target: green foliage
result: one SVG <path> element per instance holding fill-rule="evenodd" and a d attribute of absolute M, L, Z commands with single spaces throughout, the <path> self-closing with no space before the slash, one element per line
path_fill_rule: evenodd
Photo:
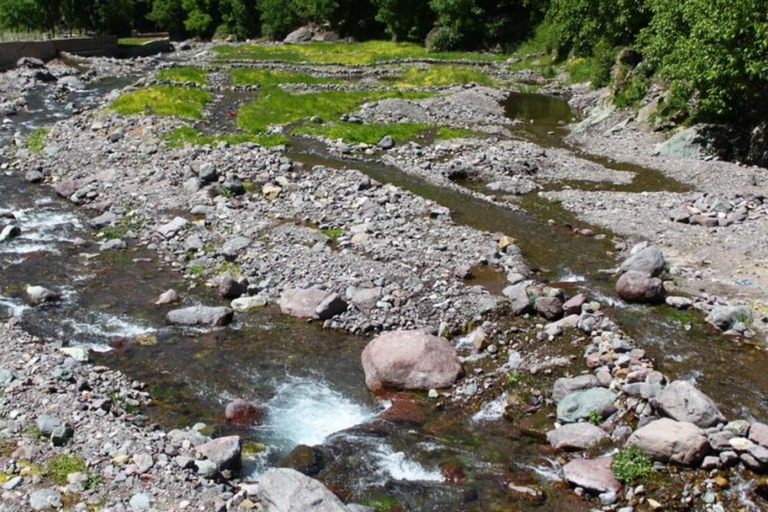
<path fill-rule="evenodd" d="M 105 226 L 100 229 L 100 233 L 107 239 L 121 239 L 127 236 L 129 231 L 133 231 L 135 232 L 139 230 L 143 227 L 143 221 L 140 219 L 134 219 L 131 215 L 127 215 L 122 218 L 120 222 L 114 226 Z"/>
<path fill-rule="evenodd" d="M 172 147 L 179 147 L 187 143 L 195 145 L 214 145 L 220 142 L 225 142 L 232 145 L 247 143 L 254 143 L 264 147 L 272 147 L 280 145 L 289 145 L 291 140 L 282 135 L 276 134 L 264 134 L 260 135 L 246 134 L 236 134 L 216 135 L 204 134 L 197 132 L 193 127 L 179 127 L 173 131 L 162 136 Z"/>
<path fill-rule="evenodd" d="M 152 9 L 147 15 L 147 19 L 153 22 L 159 29 L 167 31 L 174 37 L 181 37 L 185 35 L 184 19 L 185 15 L 181 0 L 152 0 Z"/>
<path fill-rule="evenodd" d="M 329 228 L 327 229 L 323 229 L 322 232 L 329 238 L 333 240 L 335 240 L 345 233 L 345 230 L 337 228 Z"/>
<path fill-rule="evenodd" d="M 383 497 L 367 500 L 362 503 L 363 505 L 374 509 L 375 512 L 391 512 L 394 510 L 398 510 L 402 507 L 396 499 L 391 497 L 387 496 Z"/>
<path fill-rule="evenodd" d="M 477 134 L 471 130 L 461 128 L 439 127 L 436 133 L 436 140 L 447 140 L 459 138 L 471 137 Z"/>
<path fill-rule="evenodd" d="M 26 142 L 26 147 L 32 152 L 36 153 L 40 152 L 44 149 L 46 145 L 45 140 L 50 132 L 50 130 L 46 128 L 39 128 L 32 131 L 29 135 Z"/>
<path fill-rule="evenodd" d="M 44 11 L 40 3 L 36 0 L 2 0 L 0 3 L 0 28 L 9 30 L 28 31 L 40 29 L 44 29 L 46 27 L 41 23 L 44 17 Z"/>
<path fill-rule="evenodd" d="M 429 2 L 409 0 L 371 0 L 376 8 L 376 20 L 384 24 L 386 32 L 397 41 L 408 41 L 419 42 L 423 41 L 435 21 L 435 14 L 429 7 Z"/>
<path fill-rule="evenodd" d="M 507 384 L 513 387 L 516 387 L 525 382 L 525 376 L 520 372 L 515 372 L 507 375 Z"/>
<path fill-rule="evenodd" d="M 454 66 L 433 66 L 423 70 L 415 67 L 410 68 L 398 77 L 395 86 L 402 87 L 445 86 L 459 84 L 477 83 L 483 85 L 493 85 L 494 81 L 489 75 L 478 70 L 464 67 Z"/>
<path fill-rule="evenodd" d="M 317 135 L 324 136 L 330 139 L 341 139 L 349 143 L 356 143 L 377 144 L 384 136 L 391 135 L 395 141 L 404 141 L 409 140 L 430 129 L 431 125 L 416 123 L 376 124 L 337 123 L 322 125 L 305 125 L 297 129 L 295 133 L 310 135 Z"/>
<path fill-rule="evenodd" d="M 674 102 L 690 101 L 695 96 L 698 102 L 692 106 L 695 117 L 705 120 L 739 120 L 743 123 L 745 117 L 764 120 L 768 106 L 768 10 L 763 0 L 682 0 L 675 2 L 660 0 L 649 0 L 653 13 L 653 19 L 640 38 L 641 47 L 651 66 L 655 68 L 661 78 L 669 82 Z"/>
<path fill-rule="evenodd" d="M 429 94 L 417 92 L 385 91 L 329 91 L 301 94 L 293 94 L 274 86 L 264 88 L 256 100 L 243 106 L 238 113 L 237 120 L 238 127 L 250 133 L 259 133 L 264 131 L 271 125 L 292 124 L 317 115 L 324 120 L 333 119 L 365 102 L 395 97 L 407 99 L 428 97 Z"/>
<path fill-rule="evenodd" d="M 177 67 L 160 70 L 157 74 L 157 79 L 185 83 L 190 82 L 202 85 L 206 83 L 206 71 L 200 68 L 187 66 L 188 67 Z"/>
<path fill-rule="evenodd" d="M 634 446 L 630 446 L 614 455 L 611 466 L 612 471 L 615 477 L 623 483 L 628 484 L 636 481 L 652 473 L 653 471 L 652 461 L 649 455 L 646 454 Z"/>
<path fill-rule="evenodd" d="M 308 74 L 291 72 L 279 70 L 273 70 L 250 68 L 236 68 L 231 71 L 232 82 L 237 85 L 262 85 L 260 86 L 283 84 L 309 84 L 332 83 L 334 80 L 313 76 Z"/>
<path fill-rule="evenodd" d="M 205 271 L 205 266 L 203 265 L 190 265 L 187 269 L 187 274 L 188 274 L 192 276 L 197 276 L 202 275 Z M 153 393 L 154 397 L 155 393 Z"/>
<path fill-rule="evenodd" d="M 588 422 L 594 425 L 599 425 L 603 423 L 603 417 L 599 412 L 595 411 L 591 411 L 588 416 L 587 418 Z"/>
<path fill-rule="evenodd" d="M 219 6 L 221 14 L 221 20 L 222 24 L 219 28 L 224 30 L 226 34 L 234 36 L 241 40 L 258 35 L 260 28 L 259 17 L 255 0 L 219 0 Z"/>
<path fill-rule="evenodd" d="M 87 467 L 82 457 L 65 454 L 59 454 L 48 461 L 46 465 L 46 472 L 53 482 L 58 485 L 63 486 L 67 484 L 67 475 L 77 472 L 84 472 Z"/>
<path fill-rule="evenodd" d="M 110 108 L 123 115 L 146 114 L 152 114 L 162 116 L 175 116 L 185 118 L 202 118 L 202 108 L 212 99 L 210 93 L 204 90 L 165 85 L 157 85 L 125 93 L 111 103 Z"/>
<path fill-rule="evenodd" d="M 339 5 L 337 0 L 258 0 L 258 7 L 261 13 L 262 28 L 265 35 L 278 39 L 282 38 L 295 28 L 308 23 L 317 23 L 334 18 L 334 14 Z"/>

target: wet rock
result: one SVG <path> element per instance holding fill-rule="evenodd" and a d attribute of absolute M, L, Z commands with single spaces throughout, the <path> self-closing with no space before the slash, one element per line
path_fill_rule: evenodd
<path fill-rule="evenodd" d="M 666 263 L 662 251 L 657 247 L 652 245 L 644 248 L 636 252 L 623 262 L 619 269 L 620 273 L 625 273 L 630 271 L 643 272 L 655 278 L 662 273 L 666 267 Z"/>
<path fill-rule="evenodd" d="M 208 460 L 214 463 L 219 471 L 230 470 L 237 472 L 241 466 L 241 441 L 239 436 L 230 436 L 226 437 L 222 437 L 196 447 L 196 451 L 201 455 L 205 456 Z"/>
<path fill-rule="evenodd" d="M 606 418 L 616 410 L 614 404 L 616 398 L 616 394 L 604 388 L 594 388 L 583 391 L 579 391 L 568 395 L 561 400 L 557 407 L 557 419 L 562 423 L 572 423 L 589 419 L 591 415 L 596 414 L 602 418 Z"/>
<path fill-rule="evenodd" d="M 375 337 L 362 352 L 362 362 L 366 377 L 366 384 L 373 392 L 385 389 L 427 390 L 447 387 L 453 384 L 462 372 L 462 367 L 454 347 L 446 339 L 433 336 L 422 331 L 394 331 Z"/>
<path fill-rule="evenodd" d="M 189 221 L 181 217 L 176 217 L 171 221 L 158 227 L 157 230 L 162 236 L 166 238 L 170 238 L 174 236 L 182 229 L 189 224 Z"/>
<path fill-rule="evenodd" d="M 238 298 L 247 292 L 249 282 L 248 282 L 247 278 L 241 277 L 236 279 L 230 276 L 223 276 L 219 279 L 218 288 L 218 292 L 221 297 L 225 299 L 234 299 Z"/>
<path fill-rule="evenodd" d="M 544 491 L 537 487 L 525 485 L 520 485 L 510 482 L 507 486 L 507 491 L 510 498 L 516 501 L 520 501 L 530 503 L 540 504 L 544 502 L 546 498 Z"/>
<path fill-rule="evenodd" d="M 41 286 L 26 286 L 26 292 L 31 304 L 36 305 L 53 302 L 60 300 L 60 296 L 58 293 Z"/>
<path fill-rule="evenodd" d="M 627 442 L 628 446 L 634 446 L 648 454 L 656 460 L 684 465 L 697 465 L 709 451 L 710 446 L 704 431 L 692 423 L 675 421 L 667 418 L 663 418 L 654 421 L 642 427 L 632 434 Z"/>
<path fill-rule="evenodd" d="M 236 299 L 231 302 L 230 307 L 237 312 L 246 312 L 265 307 L 269 301 L 262 295 L 255 295 L 257 296 L 245 297 L 241 297 Z"/>
<path fill-rule="evenodd" d="M 553 389 L 553 400 L 558 404 L 563 398 L 572 393 L 602 386 L 599 380 L 595 375 L 590 374 L 586 374 L 571 378 L 560 378 L 555 381 Z"/>
<path fill-rule="evenodd" d="M 227 421 L 238 425 L 249 426 L 260 424 L 263 420 L 265 415 L 265 410 L 242 399 L 237 399 L 227 404 L 225 411 L 225 416 Z"/>
<path fill-rule="evenodd" d="M 317 448 L 304 445 L 300 445 L 295 448 L 286 456 L 278 462 L 277 466 L 281 468 L 289 468 L 298 471 L 303 474 L 309 476 L 313 476 L 319 473 L 324 469 L 325 463 L 325 457 L 321 450 Z"/>
<path fill-rule="evenodd" d="M 393 148 L 394 148 L 395 144 L 394 140 L 392 136 L 386 135 L 388 136 L 383 137 L 378 144 L 378 147 L 384 150 L 389 150 Z"/>
<path fill-rule="evenodd" d="M 350 512 L 339 499 L 319 482 L 291 469 L 281 468 L 268 470 L 259 481 L 259 493 L 262 503 L 269 512 Z"/>
<path fill-rule="evenodd" d="M 182 299 L 175 290 L 170 289 L 161 294 L 158 299 L 155 303 L 157 305 L 164 305 L 178 302 Z"/>
<path fill-rule="evenodd" d="M 54 489 L 39 489 L 31 492 L 29 498 L 29 505 L 33 511 L 40 511 L 54 509 L 58 509 L 62 507 L 61 498 L 61 493 Z"/>
<path fill-rule="evenodd" d="M 702 428 L 712 427 L 726 420 L 712 400 L 689 382 L 679 380 L 671 383 L 659 393 L 653 401 L 653 405 L 662 413 L 678 421 L 692 423 Z"/>
<path fill-rule="evenodd" d="M 563 304 L 560 299 L 561 298 L 555 297 L 543 296 L 536 298 L 534 307 L 538 314 L 549 321 L 553 321 L 557 320 L 563 316 Z"/>
<path fill-rule="evenodd" d="M 21 230 L 18 226 L 14 225 L 6 225 L 0 232 L 0 242 L 5 242 L 17 237 L 21 235 Z"/>
<path fill-rule="evenodd" d="M 752 322 L 753 318 L 752 310 L 745 306 L 714 306 L 705 319 L 706 322 L 723 331 L 727 331 L 733 328 L 735 324 L 739 323 L 748 324 Z"/>
<path fill-rule="evenodd" d="M 595 459 L 576 459 L 571 461 L 563 467 L 563 471 L 566 481 L 574 485 L 596 493 L 614 492 L 618 492 L 622 486 L 615 478 L 611 470 L 611 465 L 612 459 L 609 457 Z"/>
<path fill-rule="evenodd" d="M 32 57 L 22 57 L 16 61 L 16 67 L 20 68 L 35 69 L 45 69 L 45 63 L 40 59 Z"/>
<path fill-rule="evenodd" d="M 292 316 L 303 318 L 317 318 L 326 319 L 346 311 L 346 302 L 339 296 L 330 292 L 316 288 L 309 288 L 305 289 L 291 288 L 283 291 L 278 301 L 282 313 Z"/>
<path fill-rule="evenodd" d="M 564 425 L 554 430 L 550 431 L 547 435 L 547 439 L 555 449 L 564 450 L 586 450 L 610 441 L 610 436 L 600 428 L 590 423 L 583 422 Z"/>
<path fill-rule="evenodd" d="M 378 418 L 393 423 L 415 425 L 423 424 L 427 419 L 425 412 L 416 400 L 412 399 L 398 397 L 393 399 L 392 406 L 385 410 Z"/>
<path fill-rule="evenodd" d="M 645 303 L 657 303 L 663 301 L 665 291 L 662 281 L 645 273 L 636 271 L 628 271 L 618 279 L 616 286 L 616 290 L 620 298 L 628 302 Z"/>
<path fill-rule="evenodd" d="M 173 310 L 168 313 L 166 319 L 168 323 L 180 325 L 199 325 L 216 327 L 228 325 L 232 321 L 234 313 L 232 309 L 225 307 L 192 306 L 190 307 Z"/>

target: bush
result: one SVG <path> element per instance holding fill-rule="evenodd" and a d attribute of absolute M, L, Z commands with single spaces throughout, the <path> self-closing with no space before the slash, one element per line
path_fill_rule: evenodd
<path fill-rule="evenodd" d="M 428 35 L 425 41 L 425 45 L 428 51 L 433 52 L 445 52 L 455 50 L 458 46 L 461 38 L 455 30 L 448 27 L 435 27 Z"/>
<path fill-rule="evenodd" d="M 404 0 L 372 0 L 374 5 L 377 9 L 375 19 L 384 24 L 386 32 L 396 40 L 401 41 L 423 42 L 435 20 L 434 12 L 430 8 L 428 2 L 424 1 Z"/>
<path fill-rule="evenodd" d="M 626 449 L 619 452 L 613 456 L 611 467 L 614 476 L 620 481 L 625 484 L 631 483 L 650 474 L 653 470 L 652 462 L 650 456 L 633 446 L 631 446 Z"/>

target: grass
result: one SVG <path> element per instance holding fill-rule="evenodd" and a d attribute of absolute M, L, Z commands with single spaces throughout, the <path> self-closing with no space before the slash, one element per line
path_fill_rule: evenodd
<path fill-rule="evenodd" d="M 46 470 L 47 474 L 55 484 L 62 486 L 67 485 L 67 475 L 77 472 L 84 472 L 86 468 L 84 460 L 78 456 L 74 456 L 66 454 L 60 454 L 49 460 L 46 466 Z"/>
<path fill-rule="evenodd" d="M 324 120 L 330 120 L 336 118 L 342 113 L 350 111 L 364 102 L 390 98 L 414 99 L 428 97 L 428 93 L 408 91 L 326 91 L 303 94 L 293 94 L 283 90 L 276 86 L 265 87 L 256 100 L 243 106 L 238 113 L 237 120 L 238 127 L 250 133 L 259 133 L 265 131 L 270 125 L 293 124 L 316 115 Z"/>
<path fill-rule="evenodd" d="M 242 275 L 241 265 L 235 262 L 223 262 L 217 271 L 217 274 L 222 275 L 227 275 L 235 277 L 238 277 Z"/>
<path fill-rule="evenodd" d="M 202 85 L 205 85 L 207 72 L 201 68 L 189 66 L 178 67 L 163 69 L 157 73 L 157 79 L 177 82 L 190 82 Z"/>
<path fill-rule="evenodd" d="M 153 114 L 163 116 L 176 116 L 176 117 L 197 119 L 202 117 L 202 109 L 212 99 L 209 91 L 166 85 L 158 85 L 150 87 L 143 88 L 123 94 L 110 104 L 110 108 L 123 115 L 146 114 Z"/>
<path fill-rule="evenodd" d="M 333 140 L 341 139 L 349 143 L 377 144 L 383 138 L 389 134 L 396 142 L 400 142 L 412 139 L 431 128 L 431 125 L 418 123 L 372 124 L 336 123 L 323 125 L 305 125 L 297 129 L 295 133 L 318 136 L 323 136 Z"/>
<path fill-rule="evenodd" d="M 26 146 L 31 152 L 36 153 L 40 152 L 44 149 L 46 145 L 45 140 L 49 134 L 50 130 L 46 128 L 39 128 L 32 131 L 29 135 L 27 139 Z"/>
<path fill-rule="evenodd" d="M 631 483 L 649 475 L 653 472 L 653 466 L 650 456 L 633 446 L 630 447 L 615 454 L 612 461 L 611 468 L 614 475 L 618 480 L 625 484 Z"/>
<path fill-rule="evenodd" d="M 591 81 L 596 72 L 596 68 L 597 64 L 595 60 L 590 58 L 574 58 L 566 61 L 566 67 L 569 73 L 571 83 L 578 83 Z"/>
<path fill-rule="evenodd" d="M 335 240 L 345 233 L 345 230 L 337 228 L 328 228 L 321 231 L 327 236 L 327 237 L 333 240 Z"/>
<path fill-rule="evenodd" d="M 503 55 L 480 53 L 458 52 L 430 53 L 422 46 L 411 43 L 397 43 L 389 41 L 370 41 L 361 43 L 313 43 L 298 45 L 258 45 L 254 44 L 217 46 L 212 49 L 220 59 L 279 60 L 298 62 L 316 62 L 346 64 L 371 64 L 392 59 L 423 58 L 446 60 L 468 59 L 474 61 L 502 61 L 507 57 Z"/>
<path fill-rule="evenodd" d="M 489 86 L 494 84 L 494 80 L 487 74 L 477 70 L 458 66 L 432 66 L 427 69 L 421 69 L 414 67 L 408 69 L 396 79 L 395 85 L 399 87 L 415 87 L 436 86 L 463 85 L 471 83 L 475 83 Z"/>
<path fill-rule="evenodd" d="M 105 238 L 110 239 L 122 239 L 127 235 L 129 231 L 139 231 L 143 226 L 143 221 L 139 219 L 134 219 L 129 215 L 127 215 L 122 218 L 120 222 L 114 226 L 105 226 L 100 229 L 100 231 Z"/>
<path fill-rule="evenodd" d="M 336 83 L 339 81 L 320 77 L 316 77 L 309 74 L 288 72 L 288 71 L 245 68 L 238 68 L 231 71 L 232 82 L 236 85 L 260 85 L 262 86 L 284 84 L 311 84 Z"/>
<path fill-rule="evenodd" d="M 459 138 L 471 137 L 477 135 L 476 133 L 471 130 L 461 128 L 439 127 L 436 134 L 436 140 L 447 140 Z"/>
<path fill-rule="evenodd" d="M 258 144 L 263 147 L 272 147 L 280 145 L 289 145 L 291 140 L 282 135 L 276 134 L 264 134 L 260 135 L 248 134 L 214 135 L 203 134 L 198 132 L 193 127 L 180 127 L 169 133 L 164 134 L 162 138 L 167 141 L 173 147 L 180 147 L 187 143 L 195 145 L 214 145 L 220 142 L 225 142 L 231 145 L 235 145 L 245 143 L 253 143 Z"/>
<path fill-rule="evenodd" d="M 154 41 L 158 40 L 162 40 L 162 38 L 152 37 L 148 37 L 144 38 L 122 38 L 118 39 L 118 46 L 137 46 L 145 44 Z"/>

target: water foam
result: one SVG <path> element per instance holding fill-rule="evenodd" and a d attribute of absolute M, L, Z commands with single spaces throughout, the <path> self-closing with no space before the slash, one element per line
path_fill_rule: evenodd
<path fill-rule="evenodd" d="M 154 328 L 141 325 L 117 316 L 99 312 L 91 312 L 85 320 L 71 319 L 63 320 L 63 325 L 69 330 L 69 334 L 76 337 L 103 338 L 113 338 L 118 337 L 131 338 L 157 332 Z"/>
<path fill-rule="evenodd" d="M 386 479 L 405 481 L 436 482 L 442 482 L 446 479 L 438 469 L 430 469 L 408 458 L 406 454 L 402 452 L 396 452 L 389 445 L 380 444 L 371 455 L 374 459 L 377 467 L 376 471 L 379 476 Z"/>
<path fill-rule="evenodd" d="M 484 404 L 478 412 L 474 414 L 471 418 L 473 422 L 482 422 L 495 421 L 502 418 L 507 404 L 508 394 L 505 392 L 496 399 Z"/>

